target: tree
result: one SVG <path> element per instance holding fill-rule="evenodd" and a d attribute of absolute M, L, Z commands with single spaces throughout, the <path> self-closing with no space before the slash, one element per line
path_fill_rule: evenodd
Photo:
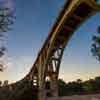
<path fill-rule="evenodd" d="M 64 96 L 64 95 L 68 94 L 67 84 L 66 83 L 63 79 L 59 79 L 58 83 L 59 89 L 59 96 Z"/>
<path fill-rule="evenodd" d="M 3 86 L 8 86 L 8 80 L 5 80 L 3 84 Z"/>
<path fill-rule="evenodd" d="M 6 48 L 2 46 L 0 49 L 0 57 L 2 57 L 3 56 L 6 49 Z"/>
<path fill-rule="evenodd" d="M 5 36 L 4 33 L 11 29 L 10 26 L 11 25 L 13 24 L 13 17 L 14 19 L 13 12 L 9 9 L 11 8 L 0 8 L 0 45 L 4 43 L 2 43 L 3 41 L 3 39 L 1 39 Z M 4 56 L 6 49 L 7 48 L 3 45 L 1 46 L 0 47 L 0 57 L 1 59 L 3 55 Z M 0 61 L 0 71 L 3 71 L 3 66 Z"/>
<path fill-rule="evenodd" d="M 10 28 L 9 26 L 13 24 L 13 20 L 12 19 L 14 18 L 13 13 L 10 9 L 11 8 L 1 8 L 0 11 L 0 31 L 2 32 L 6 32 L 11 29 Z"/>
<path fill-rule="evenodd" d="M 93 36 L 92 40 L 93 40 L 91 51 L 93 56 L 95 56 L 98 61 L 100 62 L 100 25 L 97 30 L 97 34 Z"/>
<path fill-rule="evenodd" d="M 0 64 L 0 70 L 2 73 L 3 69 L 3 64 Z"/>
<path fill-rule="evenodd" d="M 2 81 L 0 81 L 0 87 L 2 85 Z"/>

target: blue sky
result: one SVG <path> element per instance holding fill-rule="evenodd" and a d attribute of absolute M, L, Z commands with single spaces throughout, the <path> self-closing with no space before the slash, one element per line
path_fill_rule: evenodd
<path fill-rule="evenodd" d="M 4 63 L 6 63 L 5 71 L 2 73 L 0 73 L 0 80 L 4 80 L 8 79 L 11 83 L 12 82 L 19 80 L 25 76 L 27 74 L 35 60 L 39 51 L 41 48 L 57 17 L 64 3 L 64 0 L 15 0 L 8 0 L 10 5 L 10 7 L 14 7 L 15 13 L 16 18 L 13 27 L 12 25 L 12 30 L 6 33 L 6 38 L 7 42 L 6 45 L 8 49 L 8 50 L 4 58 Z M 90 50 L 91 46 L 91 39 L 93 34 L 96 33 L 96 29 L 100 22 L 99 17 L 100 19 L 100 13 L 97 14 L 83 24 L 75 33 L 71 39 L 66 47 L 62 61 L 61 66 L 60 75 L 58 75 L 66 81 L 70 81 L 75 80 L 78 78 L 87 79 L 96 76 L 100 75 L 100 63 L 92 57 Z M 2 0 L 0 0 L 0 1 L 4 1 Z"/>

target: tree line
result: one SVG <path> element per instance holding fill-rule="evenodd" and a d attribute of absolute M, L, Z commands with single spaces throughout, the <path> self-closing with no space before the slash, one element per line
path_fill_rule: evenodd
<path fill-rule="evenodd" d="M 100 77 L 95 77 L 95 79 L 91 79 L 84 81 L 83 81 L 80 79 L 79 79 L 75 81 L 66 83 L 64 80 L 60 79 L 59 79 L 58 83 L 59 89 L 59 96 L 77 95 L 92 94 L 100 93 Z M 8 85 L 6 85 L 2 87 L 0 87 L 0 100 L 34 100 L 32 99 L 37 100 L 37 95 L 36 95 L 38 91 L 36 90 L 35 89 L 35 88 L 32 83 L 32 82 L 29 81 L 24 79 L 25 80 L 23 80 L 11 85 L 6 86 Z M 35 91 L 36 94 L 35 95 L 33 91 Z"/>
<path fill-rule="evenodd" d="M 73 95 L 80 94 L 78 95 L 91 94 L 100 93 L 100 77 L 95 77 L 95 79 L 90 79 L 86 81 L 81 81 L 83 80 L 79 79 L 76 81 L 65 83 L 67 82 L 64 82 L 61 78 L 59 81 L 59 95 L 62 96 L 69 95 Z"/>

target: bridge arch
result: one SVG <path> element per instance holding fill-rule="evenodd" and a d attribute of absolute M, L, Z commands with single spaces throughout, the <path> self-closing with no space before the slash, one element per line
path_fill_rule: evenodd
<path fill-rule="evenodd" d="M 67 0 L 67 1 L 64 6 L 54 25 L 47 38 L 43 46 L 38 54 L 37 58 L 30 71 L 27 75 L 21 82 L 22 82 L 26 79 L 30 81 L 31 81 L 34 86 L 34 89 L 36 86 L 36 90 L 32 90 L 36 92 L 38 96 L 38 100 L 45 100 L 47 96 L 58 96 L 58 78 L 60 66 L 62 58 L 64 51 L 65 48 L 72 35 L 73 35 L 76 29 L 80 27 L 81 24 L 93 15 L 95 15 L 100 9 L 99 1 L 95 0 Z M 46 89 L 46 84 L 47 86 L 47 88 Z M 45 83 L 49 83 L 47 84 Z"/>
<path fill-rule="evenodd" d="M 40 52 L 39 53 L 34 65 L 37 63 L 38 71 L 38 91 L 39 91 L 38 95 L 38 99 L 41 100 L 45 100 L 46 96 L 48 93 L 52 96 L 58 96 L 58 78 L 60 65 L 64 50 L 69 40 L 77 28 L 87 19 L 93 15 L 100 10 L 100 5 L 98 5 L 98 1 L 96 0 L 68 0 L 64 6 L 64 7 L 56 21 L 53 27 Z M 45 88 L 46 82 L 45 78 L 48 77 L 50 78 L 50 86 L 49 90 L 46 90 Z M 34 68 L 34 66 L 33 65 L 33 70 Z"/>
<path fill-rule="evenodd" d="M 64 50 L 67 44 L 71 37 L 74 33 L 77 28 L 81 26 L 82 23 L 92 16 L 97 12 L 100 10 L 100 6 L 98 1 L 96 0 L 67 0 L 67 1 L 64 6 L 54 25 L 45 42 L 37 57 L 37 58 L 29 74 L 28 73 L 29 78 L 37 79 L 38 85 L 38 100 L 45 100 L 46 96 L 47 93 L 48 95 L 48 91 L 49 91 L 50 95 L 53 96 L 58 96 L 58 80 L 59 70 L 61 62 L 62 57 L 64 52 Z M 50 79 L 50 86 L 49 90 L 48 90 L 47 90 L 45 89 L 46 81 L 45 79 L 47 78 L 48 76 Z M 38 73 L 37 78 L 35 71 Z M 35 68 L 37 65 L 37 71 Z"/>

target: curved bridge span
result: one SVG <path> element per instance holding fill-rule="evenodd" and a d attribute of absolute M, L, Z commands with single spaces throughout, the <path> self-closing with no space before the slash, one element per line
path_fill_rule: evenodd
<path fill-rule="evenodd" d="M 38 93 L 37 92 L 38 98 L 38 100 L 46 100 L 44 99 L 48 96 L 58 96 L 58 78 L 60 65 L 64 50 L 69 40 L 74 33 L 77 28 L 85 21 L 93 15 L 97 13 L 100 9 L 100 5 L 97 2 L 97 0 L 67 0 L 55 23 L 44 44 L 39 53 L 38 54 L 37 58 L 29 73 L 26 77 L 28 80 L 32 81 L 34 86 L 37 87 Z"/>
<path fill-rule="evenodd" d="M 34 90 L 34 94 L 36 92 L 38 99 L 39 100 L 45 100 L 47 96 L 57 97 L 58 95 L 58 78 L 60 65 L 64 50 L 69 40 L 76 30 L 76 29 L 80 27 L 80 25 L 84 22 L 89 18 L 94 15 L 100 10 L 100 6 L 97 2 L 97 0 L 67 0 L 67 2 L 65 2 L 65 4 L 56 21 L 44 44 L 41 49 L 39 53 L 38 54 L 37 58 L 31 69 L 29 73 L 24 79 L 26 79 L 33 82 L 34 87 L 37 88 Z"/>

